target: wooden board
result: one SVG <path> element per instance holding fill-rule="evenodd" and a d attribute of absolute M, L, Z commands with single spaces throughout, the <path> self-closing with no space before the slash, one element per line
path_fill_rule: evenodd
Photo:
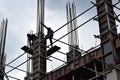
<path fill-rule="evenodd" d="M 54 46 L 47 51 L 47 56 L 49 56 L 54 53 L 60 49 L 60 47 L 56 46 Z"/>
<path fill-rule="evenodd" d="M 32 56 L 33 54 L 33 50 L 27 46 L 23 46 L 21 49 L 26 52 L 31 54 Z"/>

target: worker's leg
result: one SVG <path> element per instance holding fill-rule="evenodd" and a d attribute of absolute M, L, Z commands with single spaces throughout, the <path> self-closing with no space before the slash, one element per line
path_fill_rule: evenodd
<path fill-rule="evenodd" d="M 29 40 L 29 41 L 29 45 L 31 48 L 32 44 L 31 40 Z"/>
<path fill-rule="evenodd" d="M 48 39 L 49 37 L 49 35 L 47 35 L 46 34 L 45 39 Z"/>
<path fill-rule="evenodd" d="M 52 47 L 53 47 L 52 38 L 49 38 L 51 46 Z"/>

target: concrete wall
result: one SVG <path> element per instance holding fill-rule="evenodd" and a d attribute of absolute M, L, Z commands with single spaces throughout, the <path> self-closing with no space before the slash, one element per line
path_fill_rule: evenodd
<path fill-rule="evenodd" d="M 106 80 L 120 80 L 120 70 L 113 69 L 112 72 L 107 74 L 106 76 Z"/>

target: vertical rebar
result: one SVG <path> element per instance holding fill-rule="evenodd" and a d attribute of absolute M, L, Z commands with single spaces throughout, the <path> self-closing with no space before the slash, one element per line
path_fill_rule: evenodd
<path fill-rule="evenodd" d="M 44 23 L 44 0 L 37 0 L 37 29 L 36 27 L 38 35 L 38 36 L 42 41 L 44 30 L 43 24 L 42 26 L 41 23 Z"/>
<path fill-rule="evenodd" d="M 66 6 L 67 22 L 72 21 L 66 26 L 68 26 L 68 32 L 72 31 L 73 30 L 77 27 L 77 21 L 78 20 L 70 21 L 76 17 L 76 8 L 74 0 L 72 4 L 72 6 L 68 0 Z M 78 31 L 76 30 L 72 32 L 68 35 L 68 43 L 73 46 L 75 46 L 75 47 L 79 45 L 78 35 Z M 73 51 L 75 49 L 73 47 L 69 46 L 69 51 Z"/>

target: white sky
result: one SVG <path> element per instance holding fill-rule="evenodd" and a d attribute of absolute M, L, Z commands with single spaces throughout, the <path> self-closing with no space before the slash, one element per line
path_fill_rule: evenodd
<path fill-rule="evenodd" d="M 0 20 L 1 22 L 3 18 L 8 18 L 8 28 L 6 44 L 6 49 L 7 59 L 6 63 L 10 62 L 12 60 L 18 56 L 24 52 L 20 49 L 20 48 L 25 45 L 26 45 L 27 38 L 26 35 L 30 30 L 33 30 L 35 34 L 36 30 L 36 14 L 37 0 L 0 0 Z M 45 24 L 50 27 L 55 31 L 56 30 L 64 24 L 66 23 L 66 10 L 65 3 L 66 5 L 66 0 L 45 0 Z M 95 46 L 95 40 L 93 35 L 96 34 L 96 35 L 99 34 L 98 22 L 94 21 L 89 22 L 89 23 L 78 29 L 79 33 L 79 39 L 80 45 L 79 43 L 80 48 L 87 50 L 88 49 Z M 90 2 L 90 0 L 75 0 L 76 2 L 77 11 L 77 15 L 92 6 L 92 5 Z M 89 11 L 89 12 L 78 18 L 78 25 L 79 25 L 86 21 L 90 18 L 97 14 L 96 12 L 96 8 L 93 9 Z M 16 70 L 14 70 L 14 71 L 8 74 L 9 75 L 19 78 L 22 80 L 23 80 L 26 75 L 24 74 L 26 73 Z M 48 71 L 55 68 L 56 67 L 60 64 L 62 64 L 62 63 L 53 59 L 54 61 L 52 62 L 48 61 L 49 65 L 48 66 Z M 54 38 L 58 39 L 59 38 L 66 33 L 67 33 L 67 30 L 65 26 L 64 28 L 54 34 Z M 68 46 L 58 42 L 53 45 L 57 45 L 61 47 L 61 51 L 65 53 L 69 52 L 68 51 Z M 16 66 L 26 60 L 26 55 L 25 55 L 19 59 L 10 65 L 15 66 Z M 62 59 L 63 60 L 67 60 L 64 58 L 66 58 L 65 56 L 58 53 L 57 53 L 52 56 L 56 56 Z M 19 68 L 26 70 L 25 64 Z M 62 39 L 62 41 L 67 42 L 67 37 L 66 37 Z M 6 71 L 10 70 L 11 68 L 6 67 Z M 120 11 L 116 10 L 118 15 L 119 12 L 120 14 Z M 120 5 L 117 6 L 120 7 Z M 118 25 L 120 24 L 118 23 L 117 23 Z M 113 0 L 116 1 L 118 0 Z M 91 0 L 93 1 L 95 0 Z M 12 80 L 11 78 L 10 80 Z M 72 0 L 71 1 L 72 3 Z M 118 27 L 119 29 L 119 26 Z M 99 44 L 99 41 L 98 42 Z"/>

